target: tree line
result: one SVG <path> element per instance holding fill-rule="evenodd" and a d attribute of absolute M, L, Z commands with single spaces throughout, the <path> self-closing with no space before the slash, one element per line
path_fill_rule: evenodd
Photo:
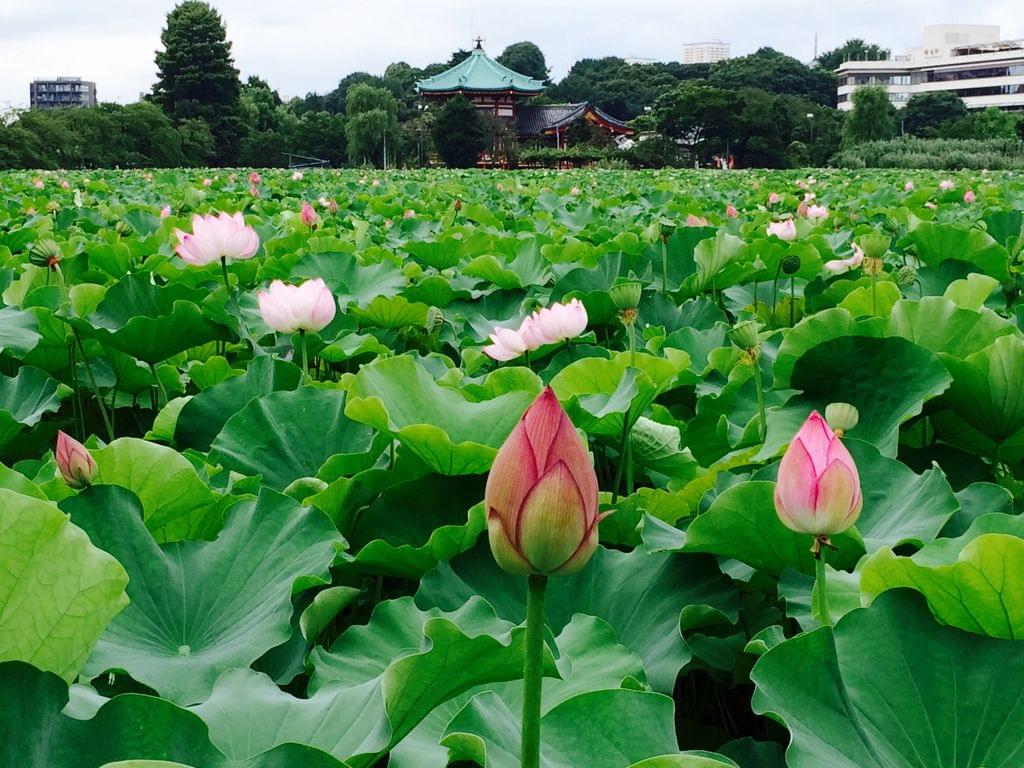
<path fill-rule="evenodd" d="M 414 83 L 460 63 L 470 52 L 461 48 L 445 60 L 417 68 L 403 61 L 390 64 L 380 76 L 361 71 L 345 75 L 333 90 L 285 100 L 264 80 L 253 75 L 243 82 L 234 63 L 224 22 L 216 10 L 202 0 L 186 0 L 169 12 L 156 59 L 158 76 L 150 94 L 137 104 L 20 112 L 0 122 L 0 167 L 17 168 L 188 166 L 286 166 L 288 152 L 319 158 L 334 166 L 421 166 L 438 157 L 448 166 L 472 166 L 481 148 L 498 146 L 513 160 L 532 151 L 518 146 L 509 124 L 482 115 L 463 99 L 452 99 L 443 108 L 428 107 L 418 99 Z M 590 102 L 633 125 L 644 139 L 626 153 L 614 151 L 597 133 L 578 132 L 569 151 L 593 161 L 655 167 L 707 163 L 715 155 L 732 155 L 740 166 L 783 167 L 826 164 L 843 146 L 903 134 L 949 138 L 1000 138 L 1017 130 L 1015 118 L 968 114 L 959 98 L 948 93 L 914 97 L 900 116 L 868 88 L 857 89 L 851 114 L 836 110 L 836 68 L 845 59 L 888 57 L 889 51 L 855 38 L 808 65 L 771 48 L 713 64 L 686 65 L 673 62 L 632 65 L 617 57 L 580 59 L 559 82 L 552 82 L 543 52 L 528 40 L 511 44 L 497 58 L 500 63 L 547 84 L 534 103 Z M 546 157 L 552 150 L 533 150 L 533 157 Z"/>

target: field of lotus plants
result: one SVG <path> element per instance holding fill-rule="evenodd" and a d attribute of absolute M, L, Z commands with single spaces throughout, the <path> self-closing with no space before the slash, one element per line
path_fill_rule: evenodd
<path fill-rule="evenodd" d="M 1024 176 L 1012 173 L 804 172 L 207 171 L 0 173 L 0 765 L 16 768 L 919 768 L 1021 768 L 1024 760 L 1024 332 Z"/>

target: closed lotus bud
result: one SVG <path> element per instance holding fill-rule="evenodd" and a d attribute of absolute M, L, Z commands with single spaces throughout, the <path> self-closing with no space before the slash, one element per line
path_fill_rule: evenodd
<path fill-rule="evenodd" d="M 453 207 L 456 212 L 460 211 L 462 207 L 462 202 L 460 198 L 457 198 L 454 203 Z"/>
<path fill-rule="evenodd" d="M 97 465 L 84 445 L 62 431 L 58 431 L 55 456 L 59 472 L 69 487 L 79 489 L 84 488 L 92 484 L 96 478 L 98 471 Z"/>
<path fill-rule="evenodd" d="M 863 234 L 857 238 L 857 243 L 867 257 L 881 259 L 888 253 L 892 238 L 878 233 Z"/>
<path fill-rule="evenodd" d="M 118 220 L 115 225 L 115 230 L 119 235 L 123 236 L 127 236 L 131 234 L 133 230 L 131 226 L 128 222 L 122 220 Z"/>
<path fill-rule="evenodd" d="M 851 404 L 842 402 L 835 402 L 828 405 L 825 412 L 825 419 L 829 426 L 834 430 L 836 435 L 841 437 L 847 432 L 855 428 L 859 421 L 859 412 L 857 408 Z"/>
<path fill-rule="evenodd" d="M 49 239 L 43 239 L 31 246 L 29 258 L 30 262 L 39 266 L 47 266 L 52 269 L 62 260 L 62 250 L 59 244 L 55 240 Z"/>
<path fill-rule="evenodd" d="M 334 296 L 321 278 L 304 281 L 300 286 L 288 285 L 279 280 L 274 280 L 266 291 L 259 291 L 257 297 L 260 314 L 265 323 L 274 330 L 282 333 L 291 334 L 298 331 L 318 332 L 331 323 L 335 317 L 337 306 Z"/>
<path fill-rule="evenodd" d="M 800 257 L 794 254 L 786 255 L 782 260 L 781 265 L 783 273 L 787 275 L 792 275 L 797 273 L 801 266 L 801 262 Z"/>
<path fill-rule="evenodd" d="M 615 283 L 609 291 L 609 297 L 617 309 L 636 308 L 640 301 L 642 293 L 642 283 L 637 280 L 624 279 L 620 278 Z"/>
<path fill-rule="evenodd" d="M 908 264 L 899 268 L 896 274 L 897 284 L 901 287 L 907 287 L 914 284 L 917 279 L 917 271 L 913 266 Z"/>
<path fill-rule="evenodd" d="M 739 347 L 746 350 L 758 347 L 759 340 L 758 336 L 760 325 L 756 320 L 748 320 L 736 324 L 728 333 L 730 340 Z"/>
<path fill-rule="evenodd" d="M 796 532 L 824 536 L 844 532 L 855 523 L 861 511 L 863 500 L 857 468 L 851 455 L 820 414 L 815 411 L 809 417 L 793 439 L 780 464 L 774 497 L 777 514 L 785 526 Z"/>
<path fill-rule="evenodd" d="M 487 479 L 485 499 L 490 547 L 497 563 L 503 570 L 513 574 L 567 575 L 580 571 L 595 551 L 598 543 L 598 486 L 595 472 L 586 449 L 552 390 L 548 387 L 526 411 L 497 454 Z"/>
<path fill-rule="evenodd" d="M 425 328 L 428 333 L 432 333 L 440 328 L 444 321 L 444 316 L 442 310 L 435 306 L 430 306 L 428 309 L 425 322 Z"/>

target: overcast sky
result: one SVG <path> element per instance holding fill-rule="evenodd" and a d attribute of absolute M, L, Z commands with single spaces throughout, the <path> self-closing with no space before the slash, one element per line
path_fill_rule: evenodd
<path fill-rule="evenodd" d="M 392 61 L 404 60 L 416 67 L 447 59 L 453 49 L 470 47 L 473 33 L 485 36 L 485 47 L 495 55 L 510 42 L 528 39 L 540 45 L 557 81 L 578 58 L 612 55 L 679 60 L 681 43 L 718 38 L 730 43 L 735 56 L 769 45 L 805 61 L 812 59 L 815 33 L 821 50 L 827 50 L 854 36 L 900 51 L 919 42 L 921 26 L 930 23 L 980 23 L 1001 25 L 1003 38 L 1024 37 L 1024 24 L 1018 0 L 859 0 L 853 4 L 800 0 L 699 0 L 505 0 L 498 2 L 479 0 L 213 0 L 224 19 L 242 77 L 258 73 L 286 97 L 329 91 L 346 73 L 361 70 L 379 74 Z M 171 0 L 0 0 L 0 108 L 27 106 L 29 82 L 36 77 L 74 75 L 96 81 L 101 101 L 131 102 L 150 88 L 155 78 L 154 54 Z"/>

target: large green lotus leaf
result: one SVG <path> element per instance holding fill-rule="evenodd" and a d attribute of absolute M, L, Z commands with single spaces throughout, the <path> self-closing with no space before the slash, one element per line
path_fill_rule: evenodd
<path fill-rule="evenodd" d="M 242 475 L 260 475 L 267 486 L 281 491 L 298 478 L 315 476 L 329 458 L 335 466 L 336 475 L 350 475 L 371 467 L 385 446 L 372 428 L 345 417 L 346 393 L 341 390 L 311 387 L 303 387 L 293 391 L 276 392 L 253 400 L 228 420 L 212 444 L 208 459 Z"/>
<path fill-rule="evenodd" d="M 583 693 L 567 700 L 545 713 L 541 719 L 541 764 L 550 768 L 625 768 L 646 759 L 677 751 L 672 698 L 657 693 L 623 689 L 613 689 Z M 442 739 L 451 759 L 468 761 L 485 768 L 514 768 L 520 765 L 521 714 L 510 709 L 495 692 L 485 692 L 475 697 L 450 722 Z"/>
<path fill-rule="evenodd" d="M 786 765 L 796 768 L 1019 768 L 1024 757 L 1024 742 L 1016 725 L 1024 719 L 1024 643 L 979 636 L 936 624 L 921 596 L 900 589 L 882 594 L 870 608 L 852 611 L 833 628 L 821 628 L 778 644 L 759 659 L 751 675 L 756 687 L 752 703 L 754 711 L 780 719 L 792 733 Z"/>
<path fill-rule="evenodd" d="M 371 301 L 365 309 L 356 308 L 352 309 L 352 316 L 360 320 L 360 324 L 386 329 L 399 329 L 411 327 L 422 327 L 426 324 L 429 308 L 426 304 L 408 301 L 405 297 L 400 295 L 387 298 L 379 296 Z"/>
<path fill-rule="evenodd" d="M 24 311 L 9 307 L 0 307 L 0 352 L 12 352 L 20 357 L 34 348 L 41 338 L 38 328 L 38 322 L 35 314 L 29 311 Z"/>
<path fill-rule="evenodd" d="M 175 702 L 192 704 L 208 696 L 218 675 L 226 669 L 249 665 L 265 652 L 289 639 L 293 583 L 326 579 L 341 538 L 322 512 L 263 488 L 258 499 L 239 502 L 229 510 L 223 530 L 215 541 L 187 541 L 158 546 L 143 525 L 139 501 L 125 489 L 95 486 L 61 504 L 98 545 L 125 563 L 130 577 L 128 592 L 132 604 L 110 624 L 86 665 L 90 675 L 121 669 Z"/>
<path fill-rule="evenodd" d="M 191 398 L 179 414 L 175 427 L 175 443 L 180 449 L 191 448 L 206 452 L 216 437 L 230 417 L 239 411 L 252 400 L 275 392 L 295 390 L 301 383 L 301 370 L 289 362 L 266 355 L 255 358 L 241 376 L 230 378 L 203 391 Z"/>
<path fill-rule="evenodd" d="M 52 503 L 22 495 L 6 489 L 0 489 L 0 593 L 0 661 L 23 660 L 41 669 L 53 672 L 70 681 L 78 674 L 97 640 L 113 617 L 128 604 L 125 588 L 128 577 L 123 567 L 111 556 L 93 545 L 83 530 L 74 524 Z"/>
<path fill-rule="evenodd" d="M 951 382 L 950 374 L 933 353 L 901 338 L 874 338 L 863 336 L 849 336 L 826 341 L 805 353 L 794 366 L 789 386 L 804 392 L 787 403 L 786 409 L 801 409 L 805 416 L 812 408 L 823 412 L 830 402 L 847 402 L 858 408 L 859 421 L 855 431 L 858 439 L 874 443 L 884 455 L 895 455 L 900 424 L 920 413 L 925 402 L 944 392 Z M 775 449 L 780 437 L 778 431 L 770 429 L 767 443 Z"/>
<path fill-rule="evenodd" d="M 702 239 L 694 248 L 693 256 L 696 267 L 696 274 L 687 277 L 680 289 L 682 295 L 688 298 L 695 296 L 705 291 L 717 292 L 746 281 L 757 272 L 752 258 L 743 239 L 720 230 L 712 237 Z"/>
<path fill-rule="evenodd" d="M 1011 322 L 989 310 L 976 311 L 959 307 L 949 298 L 927 296 L 918 301 L 903 300 L 896 303 L 889 317 L 886 335 L 901 337 L 935 353 L 946 353 L 961 358 L 981 350 L 1003 335 L 1020 334 Z"/>
<path fill-rule="evenodd" d="M 367 507 L 358 509 L 353 516 L 354 526 L 338 525 L 345 533 L 355 557 L 354 563 L 360 570 L 409 579 L 418 579 L 441 561 L 448 560 L 472 547 L 480 533 L 487 529 L 483 504 L 478 502 L 483 497 L 484 483 L 480 476 L 449 477 L 432 474 L 397 484 L 385 490 Z"/>
<path fill-rule="evenodd" d="M 152 283 L 149 273 L 129 275 L 111 287 L 95 311 L 86 318 L 66 318 L 74 328 L 132 356 L 151 364 L 160 362 L 182 351 L 214 340 L 230 338 L 228 329 L 205 318 L 200 306 L 207 293 L 199 289 L 193 289 L 179 282 L 159 286 Z"/>
<path fill-rule="evenodd" d="M 917 590 L 925 596 L 933 613 L 940 622 L 994 637 L 1017 639 L 1024 637 L 1024 518 L 997 513 L 980 516 L 961 537 L 954 539 L 943 539 L 925 547 L 910 557 L 895 555 L 890 548 L 880 550 L 861 565 L 861 589 L 870 599 L 887 590 L 904 587 Z"/>
<path fill-rule="evenodd" d="M 786 768 L 783 745 L 773 741 L 759 742 L 749 737 L 745 737 L 727 743 L 718 748 L 720 754 L 735 761 L 741 768 Z"/>
<path fill-rule="evenodd" d="M 110 768 L 111 764 L 122 768 L 159 768 L 182 765 L 189 768 L 347 768 L 345 764 L 313 748 L 292 744 L 284 746 L 246 760 L 231 760 L 211 744 L 206 726 L 198 716 L 163 699 L 135 694 L 120 695 L 108 701 L 89 719 L 77 719 L 62 711 L 68 701 L 68 687 L 57 677 L 21 663 L 0 664 L 0 724 L 4 737 L 0 742 L 0 764 L 14 768 Z"/>
<path fill-rule="evenodd" d="M 401 739 L 438 705 L 474 686 L 521 676 L 526 631 L 499 619 L 485 601 L 477 597 L 451 613 L 418 610 L 410 597 L 378 604 L 368 625 L 349 628 L 329 651 L 318 647 L 310 657 L 315 671 L 308 698 L 297 698 L 280 690 L 267 677 L 249 670 L 235 669 L 222 675 L 209 699 L 195 710 L 210 726 L 212 740 L 229 756 L 240 759 L 288 741 L 314 746 L 358 766 L 373 766 L 379 757 Z M 553 659 L 547 655 L 548 671 L 554 673 Z"/>
<path fill-rule="evenodd" d="M 732 582 L 723 575 L 712 558 L 674 553 L 651 555 L 640 549 L 627 553 L 599 547 L 589 564 L 578 574 L 550 580 L 545 601 L 548 624 L 554 634 L 562 631 L 576 612 L 596 616 L 607 622 L 616 631 L 618 642 L 642 658 L 648 683 L 657 691 L 671 692 L 678 673 L 692 656 L 679 630 L 707 623 L 735 620 L 740 601 Z M 496 566 L 487 544 L 482 544 L 425 575 L 416 596 L 418 604 L 454 610 L 473 595 L 483 595 L 502 617 L 518 623 L 525 619 L 525 591 L 523 580 L 504 573 Z"/>
<path fill-rule="evenodd" d="M 634 367 L 629 353 L 622 352 L 611 358 L 590 357 L 575 361 L 561 370 L 551 381 L 550 385 L 560 399 L 567 402 L 566 408 L 575 425 L 590 434 L 598 434 L 610 437 L 621 437 L 625 418 L 632 424 L 639 418 L 663 389 L 669 385 L 680 370 L 689 368 L 689 356 L 684 354 L 686 364 L 679 366 L 665 359 L 642 353 L 637 353 Z"/>
<path fill-rule="evenodd" d="M 993 237 L 981 229 L 963 229 L 951 224 L 922 223 L 914 229 L 909 238 L 916 248 L 916 255 L 925 265 L 936 268 L 945 261 L 952 260 L 967 262 L 982 272 L 1001 281 L 1008 279 L 1008 265 L 1009 257 L 1005 248 L 997 243 Z"/>
<path fill-rule="evenodd" d="M 464 244 L 463 240 L 452 237 L 443 237 L 432 241 L 411 241 L 404 244 L 403 248 L 418 262 L 438 270 L 450 269 L 460 261 Z"/>
<path fill-rule="evenodd" d="M 438 384 L 426 369 L 409 355 L 379 360 L 362 368 L 352 381 L 346 413 L 349 418 L 390 434 L 425 462 L 433 471 L 447 475 L 483 473 L 489 468 L 498 449 L 540 390 L 540 380 L 536 380 L 536 391 L 514 390 L 483 401 L 471 401 L 459 390 Z"/>
<path fill-rule="evenodd" d="M 866 551 L 870 553 L 884 546 L 895 547 L 908 542 L 920 546 L 935 539 L 960 505 L 942 470 L 936 464 L 920 475 L 916 474 L 900 461 L 883 456 L 873 445 L 857 439 L 845 439 L 845 443 L 857 465 L 864 501 L 863 507 L 856 525 L 863 539 Z"/>
<path fill-rule="evenodd" d="M 620 688 L 624 681 L 642 681 L 644 677 L 641 659 L 617 643 L 615 631 L 602 619 L 577 613 L 553 641 L 558 653 L 557 666 L 559 677 L 543 678 L 542 712 L 547 712 L 562 702 L 587 691 Z M 427 765 L 446 765 L 446 750 L 440 742 L 448 723 L 471 700 L 485 689 L 497 693 L 503 703 L 514 712 L 522 709 L 522 680 L 513 680 L 505 683 L 494 683 L 472 689 L 436 707 L 391 753 L 388 768 L 416 768 Z"/>
<path fill-rule="evenodd" d="M 775 388 L 788 388 L 790 384 L 790 377 L 797 362 L 810 350 L 830 340 L 853 336 L 882 336 L 882 321 L 877 319 L 855 320 L 847 310 L 840 308 L 831 308 L 804 318 L 788 331 L 779 347 L 773 371 L 774 384 Z"/>
<path fill-rule="evenodd" d="M 405 285 L 406 279 L 401 270 L 390 261 L 363 265 L 353 253 L 333 251 L 306 254 L 292 268 L 291 274 L 299 279 L 320 278 L 324 280 L 343 308 L 350 304 L 366 307 L 377 297 L 389 298 L 397 295 Z"/>
<path fill-rule="evenodd" d="M 814 573 L 814 558 L 810 551 L 813 540 L 811 535 L 794 533 L 780 521 L 774 507 L 774 483 L 765 481 L 745 481 L 731 486 L 717 496 L 708 510 L 694 519 L 686 531 L 684 551 L 709 553 L 717 556 L 734 558 L 770 575 L 778 577 L 788 567 L 810 574 Z M 864 546 L 854 528 L 831 538 L 838 551 L 826 551 L 827 561 L 837 568 L 851 567 L 864 553 Z"/>
<path fill-rule="evenodd" d="M 1024 428 L 1024 389 L 1020 385 L 1024 377 L 1024 338 L 1017 336 L 1002 336 L 984 349 L 961 360 L 944 355 L 944 361 L 952 373 L 952 383 L 944 399 L 959 416 L 980 433 L 997 444 L 1011 440 Z"/>
<path fill-rule="evenodd" d="M 183 456 L 171 448 L 136 438 L 118 438 L 106 446 L 92 452 L 98 468 L 98 483 L 126 488 L 134 493 L 141 503 L 145 524 L 158 542 L 211 537 L 220 527 L 223 502 L 203 481 L 192 464 Z"/>
<path fill-rule="evenodd" d="M 33 367 L 20 367 L 15 378 L 0 375 L 0 449 L 6 445 L 26 427 L 32 427 L 39 423 L 45 413 L 58 411 L 60 404 L 60 395 L 58 391 L 58 382 L 42 371 Z"/>

